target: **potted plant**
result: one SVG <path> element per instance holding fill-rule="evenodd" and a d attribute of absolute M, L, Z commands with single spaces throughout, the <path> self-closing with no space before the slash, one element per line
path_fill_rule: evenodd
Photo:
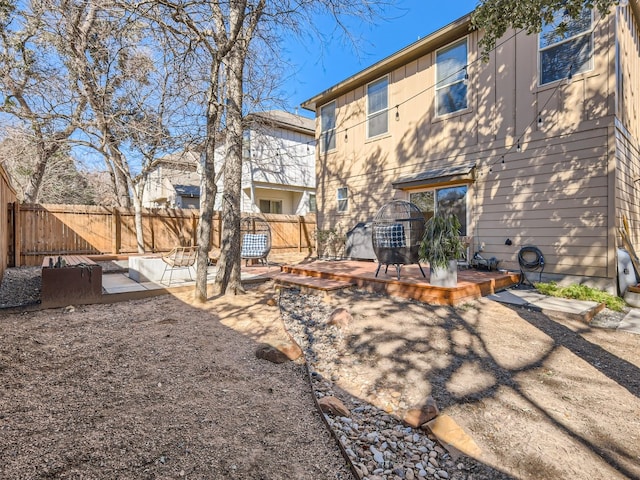
<path fill-rule="evenodd" d="M 437 286 L 452 287 L 457 286 L 457 260 L 463 256 L 466 249 L 460 237 L 460 223 L 455 214 L 439 211 L 425 222 L 425 232 L 419 248 L 419 256 L 421 261 L 428 262 L 430 267 L 430 283 Z"/>

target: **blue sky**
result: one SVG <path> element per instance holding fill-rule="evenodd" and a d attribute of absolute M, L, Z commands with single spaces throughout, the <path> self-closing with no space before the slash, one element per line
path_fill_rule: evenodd
<path fill-rule="evenodd" d="M 295 72 L 283 87 L 289 99 L 288 110 L 293 112 L 302 102 L 425 36 L 443 27 L 473 10 L 478 0 L 451 0 L 447 1 L 421 0 L 398 0 L 395 7 L 388 8 L 383 19 L 379 20 L 376 25 L 363 24 L 356 20 L 349 22 L 349 28 L 358 39 L 359 45 L 357 50 L 336 35 L 330 35 L 335 28 L 331 19 L 319 19 L 318 27 L 328 39 L 320 45 L 317 39 L 305 41 L 297 38 L 285 45 L 285 54 L 294 66 Z M 299 113 L 306 116 L 313 116 L 310 112 L 299 108 Z"/>

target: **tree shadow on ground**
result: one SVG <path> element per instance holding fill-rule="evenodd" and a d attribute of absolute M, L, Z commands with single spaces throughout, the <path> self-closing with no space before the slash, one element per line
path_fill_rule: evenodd
<path fill-rule="evenodd" d="M 546 470 L 552 476 L 568 474 L 561 459 L 540 455 L 529 445 L 559 439 L 558 450 L 578 450 L 578 458 L 589 457 L 591 470 L 614 468 L 628 478 L 640 478 L 634 446 L 623 435 L 628 427 L 625 415 L 631 420 L 638 407 L 640 369 L 630 362 L 585 339 L 581 330 L 575 331 L 544 314 L 517 307 L 508 308 L 486 300 L 456 308 L 431 306 L 412 302 L 355 294 L 335 302 L 348 304 L 354 318 L 353 327 L 345 334 L 344 349 L 363 366 L 352 366 L 354 375 L 369 376 L 373 381 L 355 394 L 367 400 L 392 401 L 387 394 L 394 389 L 416 403 L 423 402 L 428 395 L 433 396 L 442 410 L 479 416 L 484 410 L 486 419 L 476 418 L 473 424 L 488 431 L 506 420 L 502 416 L 491 418 L 491 409 L 500 408 L 510 423 L 505 428 L 515 430 L 496 439 L 496 443 L 504 442 L 504 462 L 515 462 L 510 467 L 537 478 Z M 521 452 L 518 445 L 508 445 L 514 441 L 523 442 Z M 610 409 L 611 417 L 605 421 L 606 408 Z M 513 412 L 522 418 L 510 419 Z M 496 425 L 485 425 L 488 418 Z M 530 458 L 525 462 L 517 456 Z"/>

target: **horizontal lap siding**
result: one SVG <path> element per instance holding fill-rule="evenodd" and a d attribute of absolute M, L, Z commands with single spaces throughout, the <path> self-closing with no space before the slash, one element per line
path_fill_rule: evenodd
<path fill-rule="evenodd" d="M 546 273 L 599 277 L 608 281 L 615 277 L 615 164 L 614 134 L 615 61 L 611 46 L 615 41 L 613 19 L 609 18 L 594 27 L 594 68 L 566 82 L 539 86 L 537 68 L 537 36 L 520 35 L 502 43 L 486 63 L 470 62 L 469 106 L 467 110 L 440 118 L 435 117 L 433 51 L 394 70 L 389 74 L 389 133 L 373 140 L 366 138 L 366 86 L 355 86 L 352 91 L 338 97 L 336 150 L 327 154 L 320 153 L 317 164 L 319 228 L 335 228 L 343 234 L 359 222 L 371 220 L 380 207 L 392 199 L 408 199 L 410 191 L 394 190 L 392 183 L 402 177 L 448 166 L 476 164 L 476 180 L 468 186 L 468 234 L 473 237 L 472 253 L 484 245 L 483 255 L 500 258 L 504 267 L 518 269 L 517 252 L 524 245 L 532 244 L 541 247 L 547 260 Z M 336 192 L 341 187 L 349 188 L 349 211 L 337 213 Z M 470 61 L 477 53 L 477 32 L 468 36 Z M 504 245 L 507 238 L 513 242 L 511 246 Z"/>
<path fill-rule="evenodd" d="M 504 268 L 518 269 L 517 253 L 523 245 L 535 245 L 543 252 L 547 266 L 544 272 L 557 274 L 584 275 L 606 278 L 609 274 L 609 240 L 608 159 L 607 148 L 608 128 L 602 128 L 547 140 L 552 143 L 533 142 L 524 146 L 522 153 L 492 167 L 493 171 L 481 177 L 476 185 L 477 201 L 473 209 L 476 225 L 474 240 L 476 247 L 484 242 L 486 255 L 495 256 L 501 260 Z M 504 245 L 507 238 L 513 242 L 511 246 Z"/>
<path fill-rule="evenodd" d="M 638 19 L 634 17 L 630 5 L 621 10 L 618 23 L 618 31 L 620 58 L 619 72 L 618 80 L 619 84 L 616 134 L 616 156 L 618 173 L 616 179 L 617 226 L 621 226 L 621 216 L 625 215 L 630 225 L 632 240 L 636 249 L 640 249 L 640 181 L 636 181 L 640 176 L 640 91 L 638 87 L 638 80 L 640 76 L 640 28 L 637 23 Z"/>

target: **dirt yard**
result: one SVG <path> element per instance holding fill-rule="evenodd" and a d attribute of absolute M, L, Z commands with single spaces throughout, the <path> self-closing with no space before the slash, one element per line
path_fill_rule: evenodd
<path fill-rule="evenodd" d="M 258 303 L 265 298 L 253 296 L 229 302 L 212 302 L 205 311 L 189 305 L 183 299 L 167 296 L 110 305 L 79 306 L 72 312 L 59 309 L 17 314 L 0 313 L 0 478 L 5 479 L 199 479 L 353 479 L 344 460 L 316 410 L 304 365 L 292 363 L 276 364 L 255 358 L 256 343 L 247 332 L 238 332 L 221 323 L 228 315 L 241 324 L 258 309 L 263 318 L 279 319 L 278 307 Z"/>
<path fill-rule="evenodd" d="M 581 322 L 549 317 L 541 313 L 521 308 L 511 308 L 485 299 L 455 308 L 427 306 L 419 303 L 356 293 L 335 296 L 330 307 L 309 299 L 290 301 L 289 308 L 302 323 L 311 318 L 326 318 L 335 307 L 346 307 L 354 319 L 343 332 L 342 340 L 334 355 L 321 355 L 316 367 L 323 375 L 338 379 L 336 383 L 350 395 L 364 399 L 401 417 L 408 408 L 424 404 L 429 395 L 436 400 L 442 413 L 448 414 L 468 433 L 482 450 L 479 460 L 518 479 L 640 479 L 640 336 L 629 333 L 593 328 Z M 322 322 L 311 322 L 313 337 L 319 337 L 324 326 Z"/>
<path fill-rule="evenodd" d="M 397 414 L 433 395 L 442 412 L 454 418 L 482 449 L 480 460 L 497 472 L 519 479 L 575 478 L 604 479 L 640 478 L 640 335 L 601 329 L 483 300 L 452 309 L 358 293 L 334 296 L 328 304 L 318 297 L 286 293 L 277 307 L 270 288 L 260 288 L 242 297 L 217 299 L 198 309 L 187 297 L 164 296 L 132 302 L 20 313 L 0 313 L 0 477 L 9 479 L 54 478 L 349 479 L 353 477 L 316 410 L 304 367 L 299 363 L 274 364 L 254 357 L 255 346 L 264 341 L 281 346 L 289 341 L 281 319 L 295 311 L 299 323 L 314 319 L 317 328 L 326 328 L 326 321 L 333 308 L 344 307 L 353 315 L 353 323 L 331 336 L 340 355 L 318 359 L 314 367 L 330 376 L 343 393 Z M 449 478 L 490 479 L 491 475 L 476 469 L 467 475 L 454 471 Z"/>

